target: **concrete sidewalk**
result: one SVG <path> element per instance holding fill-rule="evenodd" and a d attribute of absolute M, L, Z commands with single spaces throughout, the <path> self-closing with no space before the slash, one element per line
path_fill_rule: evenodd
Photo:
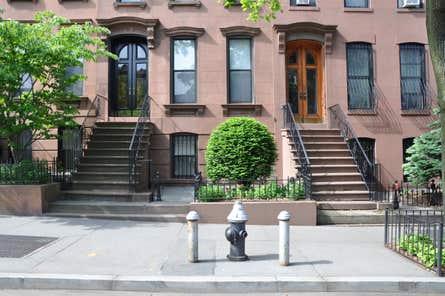
<path fill-rule="evenodd" d="M 150 289 L 154 292 L 174 292 L 183 287 L 188 287 L 188 292 L 217 292 L 230 288 L 240 290 L 255 287 L 257 292 L 306 291 L 374 291 L 395 292 L 402 291 L 445 292 L 445 280 L 383 247 L 383 227 L 291 227 L 291 266 L 279 267 L 277 254 L 278 226 L 247 226 L 248 234 L 246 252 L 252 260 L 245 262 L 230 262 L 226 260 L 228 245 L 224 237 L 225 225 L 200 225 L 200 263 L 190 264 L 186 262 L 186 242 L 187 234 L 185 225 L 176 223 L 149 223 L 125 221 L 0 216 L 0 235 L 42 236 L 59 238 L 48 245 L 22 258 L 0 258 L 0 288 L 49 288 L 72 289 L 78 285 L 95 289 L 139 290 Z"/>

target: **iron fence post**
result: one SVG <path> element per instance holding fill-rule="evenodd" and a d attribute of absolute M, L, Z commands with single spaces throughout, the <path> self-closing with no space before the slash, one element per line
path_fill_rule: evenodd
<path fill-rule="evenodd" d="M 199 190 L 201 186 L 202 178 L 202 174 L 201 172 L 197 172 L 194 179 L 194 202 L 197 202 L 199 198 Z"/>
<path fill-rule="evenodd" d="M 443 243 L 444 245 L 443 238 L 443 233 L 444 229 L 443 226 L 444 226 L 442 222 L 439 225 L 439 229 L 438 248 L 438 256 L 437 261 L 438 259 L 437 266 L 437 274 L 440 278 L 442 275 L 442 265 L 443 247 Z"/>
<path fill-rule="evenodd" d="M 393 205 L 393 209 L 399 209 L 399 201 L 398 197 L 399 185 L 397 179 L 394 184 L 394 194 Z"/>
<path fill-rule="evenodd" d="M 388 235 L 389 219 L 389 210 L 387 207 L 385 210 L 385 219 L 384 236 L 384 243 L 386 247 L 388 244 Z"/>
<path fill-rule="evenodd" d="M 156 201 L 162 201 L 161 196 L 160 179 L 160 175 L 159 171 L 156 171 L 155 174 L 155 179 L 156 195 Z"/>

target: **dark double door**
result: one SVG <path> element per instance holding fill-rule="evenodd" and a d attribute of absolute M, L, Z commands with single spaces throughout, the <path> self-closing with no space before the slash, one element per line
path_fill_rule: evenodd
<path fill-rule="evenodd" d="M 113 61 L 113 65 L 111 73 L 111 83 L 110 88 L 111 92 L 112 104 L 111 112 L 113 116 L 138 116 L 138 111 L 142 106 L 148 90 L 148 55 L 146 43 L 141 40 L 135 39 L 127 39 L 127 40 L 116 42 L 113 47 L 113 52 L 118 56 L 118 60 Z"/>

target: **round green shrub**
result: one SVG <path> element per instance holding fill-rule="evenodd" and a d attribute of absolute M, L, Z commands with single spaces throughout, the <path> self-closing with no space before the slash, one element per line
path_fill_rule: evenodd
<path fill-rule="evenodd" d="M 268 130 L 266 126 L 254 119 L 241 117 L 243 118 L 231 118 L 219 125 L 212 133 L 208 142 L 206 153 L 206 172 L 208 177 L 213 180 L 227 179 L 240 181 L 253 180 L 264 177 L 270 176 L 272 169 L 277 157 L 277 151 L 273 136 Z"/>

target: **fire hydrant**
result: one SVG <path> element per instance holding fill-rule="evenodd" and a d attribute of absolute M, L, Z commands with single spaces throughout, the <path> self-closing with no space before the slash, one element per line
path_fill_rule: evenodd
<path fill-rule="evenodd" d="M 248 256 L 245 253 L 245 239 L 248 235 L 245 229 L 245 222 L 248 221 L 248 216 L 244 209 L 243 205 L 240 201 L 236 201 L 232 210 L 228 216 L 227 219 L 230 225 L 225 232 L 226 239 L 230 242 L 230 252 L 227 256 L 228 259 L 232 261 L 244 261 L 248 260 Z"/>

